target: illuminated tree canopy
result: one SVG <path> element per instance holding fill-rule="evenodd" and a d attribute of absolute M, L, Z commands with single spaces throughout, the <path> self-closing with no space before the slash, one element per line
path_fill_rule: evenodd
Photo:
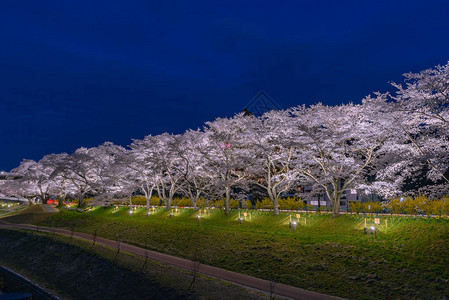
<path fill-rule="evenodd" d="M 349 103 L 336 106 L 328 106 L 320 103 L 310 106 L 299 106 L 283 110 L 270 111 L 259 117 L 242 113 L 230 118 L 220 118 L 206 123 L 203 129 L 187 131 L 183 134 L 174 135 L 166 133 L 154 136 L 150 135 L 141 140 L 134 140 L 127 149 L 108 142 L 94 148 L 80 148 L 71 154 L 50 154 L 38 161 L 24 160 L 13 172 L 25 175 L 17 182 L 3 182 L 0 188 L 2 193 L 41 198 L 45 203 L 50 195 L 71 195 L 80 200 L 80 206 L 87 195 L 95 197 L 99 202 L 106 203 L 115 197 L 131 196 L 136 193 L 144 194 L 148 208 L 149 198 L 156 192 L 169 210 L 174 196 L 180 194 L 189 198 L 195 208 L 199 199 L 223 198 L 227 214 L 230 207 L 230 199 L 244 199 L 250 189 L 256 186 L 262 189 L 273 203 L 276 215 L 278 199 L 281 195 L 290 191 L 297 191 L 299 186 L 309 186 L 311 193 L 325 193 L 331 201 L 334 215 L 339 215 L 339 199 L 347 189 L 364 189 L 385 197 L 390 197 L 402 193 L 404 184 L 412 182 L 421 174 L 426 174 L 427 185 L 415 187 L 422 193 L 446 193 L 448 184 L 449 88 L 449 64 L 413 74 L 405 74 L 405 84 L 392 84 L 398 89 L 394 95 L 377 93 L 362 100 L 360 104 Z"/>

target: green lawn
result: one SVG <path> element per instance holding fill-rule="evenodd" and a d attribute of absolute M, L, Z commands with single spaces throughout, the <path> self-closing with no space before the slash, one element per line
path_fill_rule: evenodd
<path fill-rule="evenodd" d="M 364 216 L 341 216 L 333 219 L 328 215 L 304 214 L 297 220 L 294 213 L 292 221 L 298 221 L 296 231 L 289 229 L 289 213 L 274 216 L 268 212 L 255 212 L 241 224 L 237 223 L 238 211 L 233 211 L 230 217 L 225 217 L 223 211 L 214 211 L 208 214 L 203 213 L 199 223 L 197 217 L 198 213 L 188 209 L 173 211 L 174 216 L 170 219 L 169 212 L 159 209 L 147 217 L 144 208 L 130 215 L 128 208 L 120 208 L 116 211 L 111 208 L 98 208 L 86 213 L 66 211 L 53 215 L 38 224 L 42 225 L 63 227 L 93 234 L 96 230 L 98 235 L 146 247 L 150 249 L 195 260 L 208 264 L 274 281 L 324 293 L 355 299 L 379 299 L 385 297 L 387 288 L 393 299 L 440 299 L 449 294 L 449 221 L 440 219 L 421 219 L 387 218 L 387 227 L 383 216 L 377 235 L 364 233 Z M 367 226 L 374 225 L 374 220 L 369 217 Z M 245 218 L 242 211 L 240 217 Z"/>

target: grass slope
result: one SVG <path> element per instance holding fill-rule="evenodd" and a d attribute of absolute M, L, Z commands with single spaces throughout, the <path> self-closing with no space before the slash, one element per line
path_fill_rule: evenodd
<path fill-rule="evenodd" d="M 20 211 L 28 208 L 28 204 L 23 204 L 17 205 L 19 204 L 13 204 L 13 206 L 9 207 L 7 207 L 8 204 L 0 202 L 0 218 L 6 217 L 7 216 L 13 214 L 19 213 Z"/>
<path fill-rule="evenodd" d="M 116 255 L 116 251 L 99 246 L 91 248 L 91 244 L 80 240 L 72 240 L 56 235 L 32 233 L 8 230 L 0 230 L 0 263 L 18 271 L 52 292 L 56 291 L 64 299 L 250 299 L 259 299 L 267 296 L 243 288 L 216 280 L 207 279 L 200 276 L 196 278 L 193 289 L 189 289 L 194 274 L 182 270 L 150 261 L 145 262 L 139 258 L 125 254 Z"/>
<path fill-rule="evenodd" d="M 380 299 L 388 293 L 395 299 L 438 299 L 449 295 L 449 221 L 439 219 L 416 219 L 388 218 L 388 228 L 382 227 L 377 235 L 363 233 L 364 218 L 360 216 L 341 216 L 337 218 L 319 214 L 301 215 L 297 230 L 290 230 L 288 213 L 277 216 L 262 212 L 252 213 L 251 218 L 239 225 L 236 210 L 227 218 L 221 210 L 202 215 L 201 222 L 197 221 L 197 213 L 190 210 L 179 210 L 171 219 L 168 212 L 160 210 L 149 216 L 142 210 L 129 214 L 127 208 L 113 209 L 98 208 L 87 213 L 65 211 L 51 216 L 39 224 L 43 225 L 63 227 L 93 234 L 96 230 L 97 235 L 146 247 L 150 249 L 199 261 L 208 264 L 270 280 L 324 293 L 355 299 Z"/>
<path fill-rule="evenodd" d="M 42 205 L 34 205 L 23 209 L 12 215 L 3 217 L 2 220 L 12 223 L 20 224 L 27 223 L 34 223 L 42 221 L 53 214 L 57 213 L 55 212 L 48 212 L 44 209 Z"/>

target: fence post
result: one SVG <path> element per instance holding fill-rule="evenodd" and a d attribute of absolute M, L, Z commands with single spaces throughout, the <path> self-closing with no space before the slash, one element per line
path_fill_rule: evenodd
<path fill-rule="evenodd" d="M 120 243 L 120 239 L 117 239 L 117 250 L 114 260 L 116 260 L 120 252 L 120 245 L 121 247 Z"/>
<path fill-rule="evenodd" d="M 91 246 L 90 250 L 92 250 L 92 249 L 96 242 L 97 234 L 97 229 L 95 229 L 93 243 Z"/>
<path fill-rule="evenodd" d="M 148 260 L 148 250 L 146 250 L 145 253 L 145 260 L 141 268 L 140 273 L 142 273 L 145 267 Z"/>

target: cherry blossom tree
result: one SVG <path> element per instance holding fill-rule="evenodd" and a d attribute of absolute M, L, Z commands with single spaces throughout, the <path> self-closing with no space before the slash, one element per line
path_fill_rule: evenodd
<path fill-rule="evenodd" d="M 131 209 L 133 208 L 133 204 L 132 199 L 134 193 L 139 190 L 139 186 L 138 177 L 134 169 L 130 168 L 130 165 L 134 162 L 129 160 L 132 158 L 128 155 L 131 154 L 127 151 L 119 155 L 106 171 L 108 172 L 107 179 L 107 185 L 104 190 L 105 190 L 105 194 L 101 198 L 101 202 L 105 205 L 110 205 L 112 201 L 116 198 L 123 198 L 128 199 L 128 202 Z"/>
<path fill-rule="evenodd" d="M 4 196 L 15 197 L 21 197 L 26 198 L 31 202 L 30 200 L 36 196 L 36 195 L 33 194 L 33 190 L 30 185 L 26 182 L 19 180 L 4 180 L 0 181 L 0 195 Z"/>
<path fill-rule="evenodd" d="M 95 189 L 97 197 L 97 203 L 101 203 L 103 205 L 110 205 L 114 198 L 124 196 L 129 199 L 130 206 L 132 207 L 132 194 L 138 189 L 136 172 L 129 167 L 134 161 L 129 151 L 122 147 L 109 143 L 104 144 L 92 149 L 90 155 L 92 155 L 93 167 L 96 172 L 96 180 L 93 186 Z"/>
<path fill-rule="evenodd" d="M 30 197 L 36 196 L 40 198 L 43 204 L 47 204 L 49 198 L 56 187 L 56 182 L 53 180 L 52 175 L 57 166 L 58 161 L 66 155 L 49 154 L 45 156 L 37 162 L 30 160 L 23 160 L 20 166 L 12 170 L 11 172 L 23 174 L 23 176 L 20 180 L 20 182 L 25 188 L 26 194 Z"/>
<path fill-rule="evenodd" d="M 184 175 L 183 179 L 184 183 L 180 188 L 180 191 L 191 200 L 194 209 L 196 209 L 198 201 L 214 183 L 211 173 L 206 168 L 204 155 L 206 155 L 205 149 L 207 149 L 207 141 L 204 132 L 189 130 L 181 136 L 182 141 L 177 144 L 176 151 L 181 159 L 180 162 Z"/>
<path fill-rule="evenodd" d="M 449 156 L 448 153 L 449 147 L 449 63 L 443 66 L 439 66 L 416 73 L 410 73 L 404 74 L 405 80 L 405 85 L 394 83 L 393 84 L 397 89 L 396 95 L 393 96 L 394 101 L 393 112 L 397 117 L 397 126 L 401 130 L 406 133 L 410 141 L 416 149 L 418 154 L 417 158 L 426 164 L 428 178 L 433 181 L 444 180 L 447 191 L 449 181 L 448 170 Z"/>
<path fill-rule="evenodd" d="M 382 169 L 381 163 L 387 163 L 392 161 L 392 150 L 400 139 L 391 125 L 391 119 L 386 117 L 382 111 L 373 111 L 369 106 L 351 104 L 336 106 L 328 106 L 317 104 L 307 108 L 302 106 L 291 109 L 287 114 L 294 116 L 290 121 L 294 125 L 292 133 L 296 140 L 295 163 L 294 168 L 298 175 L 309 181 L 314 187 L 324 190 L 331 202 L 334 216 L 338 216 L 340 207 L 339 202 L 341 197 L 345 190 L 362 186 L 368 187 L 368 175 L 376 175 L 377 169 Z M 398 185 L 391 182 L 384 180 L 371 187 L 382 186 L 384 194 L 395 192 Z"/>
<path fill-rule="evenodd" d="M 171 203 L 173 198 L 182 186 L 185 170 L 182 169 L 181 159 L 178 154 L 177 150 L 180 146 L 182 139 L 180 135 L 171 135 L 166 133 L 156 136 L 147 136 L 141 141 L 135 140 L 131 147 L 136 150 L 138 149 L 144 153 L 144 157 L 154 171 L 152 178 L 152 188 L 155 187 L 160 198 L 165 204 L 167 210 L 171 209 Z"/>
<path fill-rule="evenodd" d="M 217 118 L 215 121 L 206 123 L 205 133 L 207 147 L 203 151 L 206 165 L 205 166 L 216 181 L 215 188 L 221 191 L 225 196 L 225 212 L 228 216 L 230 212 L 230 202 L 232 189 L 237 187 L 244 188 L 245 178 L 246 180 L 245 171 L 246 163 L 244 154 L 245 150 L 244 146 L 240 141 L 240 136 L 244 129 L 242 122 L 245 117 L 242 113 L 230 119 L 224 118 Z"/>
<path fill-rule="evenodd" d="M 259 118 L 248 116 L 244 118 L 245 124 L 244 131 L 241 136 L 241 143 L 245 145 L 247 157 L 247 172 L 253 183 L 263 188 L 267 193 L 273 204 L 275 216 L 279 214 L 278 201 L 280 195 L 289 190 L 291 186 L 297 179 L 291 171 L 291 163 L 293 151 L 293 145 L 291 139 L 291 135 L 288 129 L 287 118 L 284 117 L 284 112 L 280 111 L 271 111 Z"/>
<path fill-rule="evenodd" d="M 149 140 L 135 140 L 131 145 L 132 150 L 128 151 L 127 157 L 123 157 L 126 166 L 129 170 L 128 172 L 132 173 L 137 186 L 144 195 L 146 200 L 146 206 L 148 210 L 150 207 L 150 200 L 154 190 L 156 189 L 157 179 L 157 171 L 154 166 L 154 157 L 153 157 L 156 153 L 152 151 L 148 151 L 152 149 L 149 144 L 148 146 Z"/>
<path fill-rule="evenodd" d="M 105 193 L 107 184 L 110 179 L 108 176 L 108 168 L 112 163 L 118 153 L 124 151 L 123 147 L 115 145 L 109 142 L 107 142 L 98 147 L 86 148 L 83 147 L 78 149 L 59 163 L 54 176 L 60 176 L 69 182 L 76 191 L 76 195 L 79 202 L 79 207 L 84 207 L 84 198 L 89 193 L 93 195 Z"/>

